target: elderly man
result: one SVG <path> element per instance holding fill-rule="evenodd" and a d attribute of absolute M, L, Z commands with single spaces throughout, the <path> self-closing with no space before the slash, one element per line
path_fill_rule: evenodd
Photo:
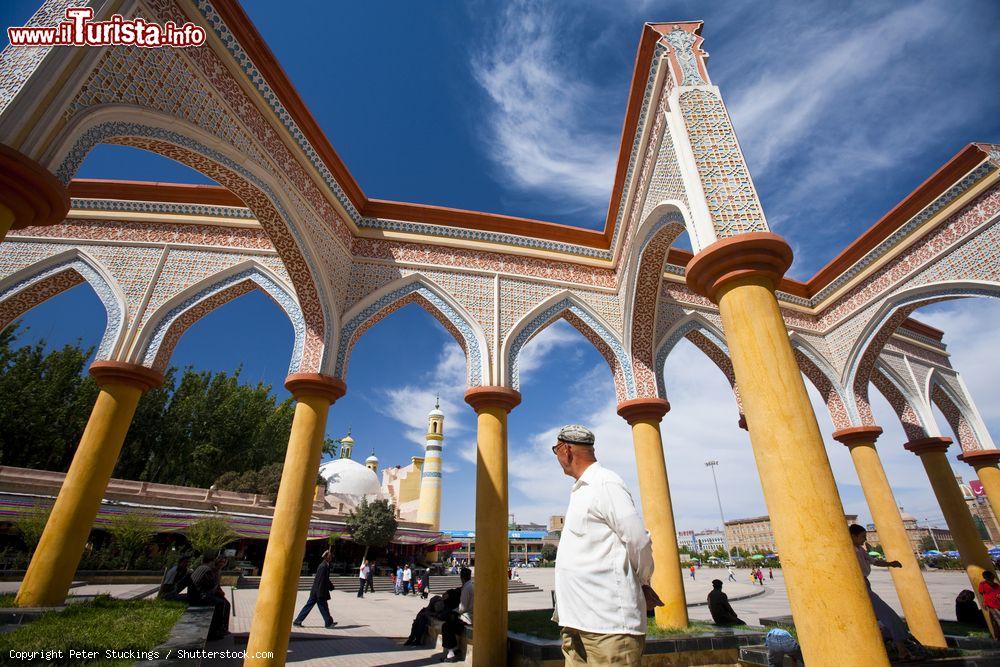
<path fill-rule="evenodd" d="M 556 608 L 553 620 L 561 626 L 562 648 L 566 665 L 596 664 L 640 665 L 646 630 L 646 601 L 643 589 L 654 572 L 650 537 L 637 513 L 631 496 L 620 477 L 597 463 L 594 450 L 595 435 L 583 426 L 571 425 L 562 428 L 552 449 L 565 473 L 575 479 L 558 548 L 555 571 L 556 591 Z"/>

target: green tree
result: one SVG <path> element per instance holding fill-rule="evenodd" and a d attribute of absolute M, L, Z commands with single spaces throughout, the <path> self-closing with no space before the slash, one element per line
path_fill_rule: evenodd
<path fill-rule="evenodd" d="M 228 544 L 236 540 L 238 536 L 224 517 L 214 516 L 202 519 L 189 526 L 185 532 L 188 541 L 194 551 L 198 554 L 204 554 L 208 552 L 218 553 Z"/>
<path fill-rule="evenodd" d="M 345 522 L 349 532 L 356 543 L 365 546 L 365 553 L 363 558 L 367 558 L 368 550 L 372 547 L 380 548 L 389 544 L 396 531 L 398 524 L 394 514 L 393 506 L 386 500 L 377 500 L 370 502 L 363 497 L 361 502 L 354 511 L 350 513 Z"/>
<path fill-rule="evenodd" d="M 113 538 L 114 543 L 124 559 L 124 569 L 129 570 L 137 556 L 141 554 L 150 542 L 156 531 L 155 521 L 148 515 L 129 512 L 115 517 L 110 524 L 108 529 Z"/>
<path fill-rule="evenodd" d="M 29 555 L 33 553 L 40 539 L 51 512 L 51 507 L 46 507 L 39 505 L 35 505 L 32 509 L 18 516 L 15 522 L 16 527 L 27 549 Z"/>
<path fill-rule="evenodd" d="M 544 544 L 541 550 L 541 556 L 544 560 L 549 561 L 555 561 L 557 554 L 557 546 L 552 544 Z"/>
<path fill-rule="evenodd" d="M 258 470 L 251 470 L 240 473 L 232 471 L 226 472 L 215 480 L 214 485 L 217 489 L 246 493 L 262 494 L 276 497 L 280 483 L 283 466 L 281 462 L 269 464 Z"/>

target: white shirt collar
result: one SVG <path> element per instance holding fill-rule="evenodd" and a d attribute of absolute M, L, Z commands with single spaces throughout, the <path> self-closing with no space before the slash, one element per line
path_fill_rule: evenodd
<path fill-rule="evenodd" d="M 585 470 L 575 482 L 572 490 L 575 491 L 583 485 L 586 484 L 590 484 L 593 478 L 597 473 L 600 467 L 599 463 L 595 461 L 589 466 Z"/>

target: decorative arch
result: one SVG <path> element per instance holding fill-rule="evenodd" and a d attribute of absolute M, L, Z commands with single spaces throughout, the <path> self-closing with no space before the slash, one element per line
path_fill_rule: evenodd
<path fill-rule="evenodd" d="M 929 401 L 938 407 L 958 440 L 960 446 L 963 451 L 979 450 L 984 448 L 975 425 L 975 420 L 966 401 L 954 391 L 937 369 L 933 369 L 928 378 L 928 385 L 927 396 Z"/>
<path fill-rule="evenodd" d="M 79 249 L 72 249 L 49 257 L 14 273 L 0 283 L 0 330 L 31 309 L 50 298 L 84 282 L 88 283 L 105 307 L 107 324 L 96 354 L 96 359 L 103 360 L 111 359 L 126 327 L 127 307 L 125 297 L 112 276 L 106 273 L 97 261 Z"/>
<path fill-rule="evenodd" d="M 391 283 L 356 304 L 344 317 L 344 323 L 339 336 L 333 371 L 335 377 L 346 378 L 351 353 L 355 344 L 362 334 L 384 318 L 408 304 L 416 303 L 437 319 L 452 335 L 465 352 L 467 364 L 467 379 L 470 387 L 480 386 L 489 382 L 489 354 L 483 329 L 466 310 L 442 288 L 424 275 L 417 273 Z"/>
<path fill-rule="evenodd" d="M 293 293 L 276 277 L 264 267 L 252 261 L 242 263 L 220 274 L 216 274 L 181 292 L 163 304 L 152 314 L 139 333 L 130 357 L 134 362 L 161 371 L 166 369 L 176 344 L 187 329 L 200 319 L 222 305 L 258 288 L 270 297 L 288 316 L 294 330 L 294 341 L 289 373 L 300 371 L 306 332 L 305 319 Z"/>
<path fill-rule="evenodd" d="M 663 270 L 670 246 L 688 226 L 684 210 L 679 202 L 670 202 L 658 205 L 650 213 L 636 232 L 636 238 L 641 239 L 630 257 L 629 283 L 628 290 L 629 298 L 626 303 L 625 336 L 630 351 L 635 375 L 637 396 L 653 397 L 663 376 L 656 373 L 655 348 L 656 313 Z"/>
<path fill-rule="evenodd" d="M 793 352 L 801 372 L 816 388 L 823 398 L 829 412 L 833 426 L 837 430 L 860 425 L 860 420 L 854 401 L 849 401 L 837 378 L 836 372 L 825 358 L 807 341 L 794 331 L 790 336 Z"/>
<path fill-rule="evenodd" d="M 919 400 L 910 389 L 905 381 L 897 375 L 891 367 L 885 364 L 879 363 L 871 375 L 871 382 L 887 400 L 899 418 L 908 440 L 917 440 L 928 436 L 932 431 L 936 433 L 936 427 L 932 427 L 921 413 L 919 409 Z M 873 425 L 873 421 L 868 425 Z"/>
<path fill-rule="evenodd" d="M 505 338 L 500 356 L 504 360 L 502 380 L 506 386 L 519 389 L 518 357 L 521 350 L 532 338 L 558 319 L 564 319 L 592 343 L 609 364 L 614 378 L 618 402 L 636 397 L 636 385 L 631 362 L 622 344 L 614 334 L 612 328 L 601 320 L 584 301 L 568 290 L 563 290 L 552 295 L 540 303 L 520 319 Z"/>
<path fill-rule="evenodd" d="M 902 291 L 887 300 L 865 327 L 851 351 L 844 372 L 844 386 L 850 387 L 853 391 L 858 413 L 863 424 L 873 424 L 874 420 L 868 400 L 868 386 L 877 360 L 885 344 L 902 323 L 918 308 L 938 301 L 979 296 L 1000 298 L 1000 284 L 986 281 L 945 281 L 923 285 Z"/>
<path fill-rule="evenodd" d="M 664 374 L 666 360 L 681 339 L 686 338 L 705 353 L 719 368 L 726 376 L 733 390 L 739 408 L 742 414 L 742 401 L 735 380 L 735 376 L 724 336 L 715 325 L 698 313 L 692 313 L 674 325 L 662 338 L 656 349 L 654 371 L 656 376 L 658 397 L 667 398 Z"/>
<path fill-rule="evenodd" d="M 272 187 L 276 178 L 260 165 L 249 163 L 230 147 L 191 123 L 155 112 L 119 105 L 103 105 L 80 115 L 63 131 L 48 164 L 61 182 L 68 183 L 92 148 L 101 143 L 125 145 L 153 152 L 186 165 L 208 176 L 240 197 L 266 231 L 292 279 L 297 299 L 304 317 L 306 330 L 300 370 L 304 372 L 326 372 L 331 364 L 327 341 L 331 340 L 337 324 L 336 314 L 331 311 L 332 298 L 326 293 L 322 299 L 318 290 L 323 274 L 313 256 L 310 244 L 280 196 L 281 187 Z"/>

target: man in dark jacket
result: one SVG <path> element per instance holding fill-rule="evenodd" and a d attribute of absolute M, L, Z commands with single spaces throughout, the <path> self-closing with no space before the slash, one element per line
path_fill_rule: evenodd
<path fill-rule="evenodd" d="M 728 601 L 727 595 L 722 592 L 723 581 L 716 579 L 712 581 L 713 589 L 708 596 L 708 606 L 712 617 L 716 625 L 726 626 L 737 625 L 746 625 L 746 623 L 738 617 Z"/>
<path fill-rule="evenodd" d="M 314 606 L 318 607 L 327 629 L 334 627 L 338 623 L 332 620 L 327 601 L 331 598 L 330 592 L 334 587 L 330 579 L 330 564 L 332 560 L 332 553 L 328 550 L 323 553 L 322 560 L 316 571 L 310 593 L 306 603 L 292 623 L 297 627 L 302 627 L 302 623 Z"/>

